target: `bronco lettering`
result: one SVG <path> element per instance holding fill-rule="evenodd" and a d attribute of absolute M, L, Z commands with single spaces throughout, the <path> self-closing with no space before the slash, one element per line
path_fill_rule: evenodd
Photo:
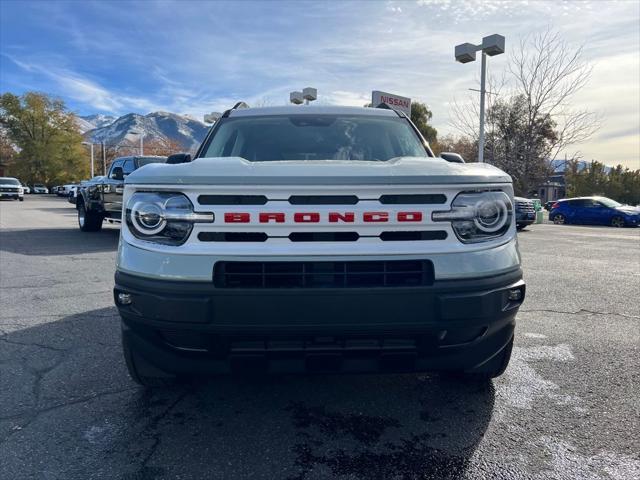
<path fill-rule="evenodd" d="M 288 217 L 295 223 L 320 223 L 323 219 L 323 215 L 318 212 L 296 212 Z M 388 222 L 391 217 L 389 212 L 380 211 L 376 212 L 362 212 L 360 220 L 364 223 L 381 223 Z M 355 223 L 355 212 L 329 212 L 326 216 L 327 223 L 337 223 L 341 222 L 350 223 Z M 265 212 L 259 214 L 259 223 L 284 223 L 287 218 L 285 212 Z M 224 223 L 249 223 L 251 220 L 251 214 L 246 212 L 228 212 L 224 214 Z M 423 218 L 422 212 L 417 212 L 398 212 L 395 216 L 395 221 L 400 222 L 421 222 Z"/>

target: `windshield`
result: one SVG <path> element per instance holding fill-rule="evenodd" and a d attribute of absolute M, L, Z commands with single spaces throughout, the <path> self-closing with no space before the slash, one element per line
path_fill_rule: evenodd
<path fill-rule="evenodd" d="M 611 199 L 604 197 L 598 197 L 597 200 L 598 201 L 603 204 L 607 207 L 611 208 L 615 208 L 623 205 Z"/>
<path fill-rule="evenodd" d="M 20 184 L 18 180 L 14 178 L 0 177 L 0 184 L 11 185 L 15 185 L 19 186 Z"/>
<path fill-rule="evenodd" d="M 309 160 L 358 160 L 385 161 L 402 156 L 425 157 L 429 155 L 421 140 L 406 120 L 399 117 L 392 117 L 356 115 L 349 116 L 300 114 L 300 115 L 255 116 L 222 119 L 204 153 L 203 157 L 241 157 L 250 161 Z"/>

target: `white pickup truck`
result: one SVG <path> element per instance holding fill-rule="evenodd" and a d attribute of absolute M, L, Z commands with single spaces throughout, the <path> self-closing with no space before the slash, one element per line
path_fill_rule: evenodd
<path fill-rule="evenodd" d="M 171 156 L 166 164 L 151 164 L 130 174 L 125 180 L 123 220 L 113 295 L 121 316 L 125 359 L 133 380 L 148 386 L 164 385 L 181 376 L 242 371 L 279 372 L 385 372 L 442 370 L 486 378 L 498 377 L 507 368 L 513 343 L 516 313 L 525 296 L 517 242 L 511 177 L 491 165 L 450 161 L 436 157 L 408 117 L 389 108 L 305 107 L 235 108 L 224 113 L 212 128 L 192 161 L 187 153 Z"/>

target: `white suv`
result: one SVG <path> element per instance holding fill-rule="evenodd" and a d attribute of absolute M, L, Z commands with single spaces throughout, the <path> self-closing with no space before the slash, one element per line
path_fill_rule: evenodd
<path fill-rule="evenodd" d="M 193 160 L 186 154 L 173 155 L 166 164 L 153 164 L 132 173 L 125 180 L 123 222 L 117 260 L 114 294 L 122 319 L 125 358 L 132 377 L 142 385 L 162 385 L 180 375 L 258 370 L 265 372 L 346 372 L 450 370 L 488 378 L 500 375 L 506 368 L 512 349 L 516 314 L 525 294 L 516 236 L 511 177 L 491 165 L 455 163 L 436 157 L 406 115 L 389 109 L 330 107 L 279 107 L 254 109 L 238 108 L 226 111 L 207 136 Z"/>

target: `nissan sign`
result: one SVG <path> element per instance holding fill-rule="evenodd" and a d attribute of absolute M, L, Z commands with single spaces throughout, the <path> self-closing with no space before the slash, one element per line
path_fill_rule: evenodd
<path fill-rule="evenodd" d="M 401 96 L 380 91 L 372 91 L 372 106 L 377 107 L 382 104 L 386 104 L 392 109 L 401 111 L 410 117 L 411 113 L 411 99 L 406 97 Z"/>

